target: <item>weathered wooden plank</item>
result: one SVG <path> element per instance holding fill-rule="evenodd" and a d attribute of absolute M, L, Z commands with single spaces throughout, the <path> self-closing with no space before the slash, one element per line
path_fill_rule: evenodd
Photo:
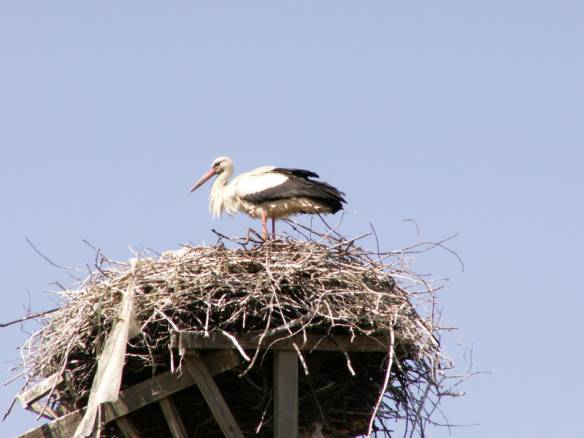
<path fill-rule="evenodd" d="M 103 416 L 105 423 L 115 420 L 143 407 L 173 394 L 194 384 L 195 382 L 190 373 L 186 372 L 179 374 L 168 371 L 120 392 L 118 401 L 103 405 Z M 83 409 L 71 413 L 25 433 L 19 438 L 67 438 L 73 435 L 83 416 Z M 236 353 L 230 350 L 210 353 L 203 358 L 211 374 L 218 374 L 234 367 L 240 363 L 240 359 Z"/>
<path fill-rule="evenodd" d="M 300 334 L 281 340 L 276 336 L 266 337 L 260 347 L 261 349 L 286 350 L 295 350 L 293 343 L 301 350 L 337 351 L 354 352 L 369 352 L 373 351 L 384 352 L 388 350 L 387 341 L 382 338 L 373 338 L 365 336 L 333 335 L 307 334 L 306 336 Z M 236 349 L 233 341 L 220 332 L 213 332 L 207 337 L 200 333 L 186 331 L 174 332 L 171 341 L 172 347 L 181 350 L 188 354 L 190 350 L 207 349 Z M 233 334 L 242 349 L 257 349 L 259 334 Z"/>
<path fill-rule="evenodd" d="M 223 397 L 204 361 L 196 354 L 184 356 L 183 359 L 186 367 L 196 383 L 201 393 L 205 399 L 216 421 L 219 425 L 225 437 L 230 438 L 243 438 L 244 436 Z"/>
<path fill-rule="evenodd" d="M 194 381 L 188 373 L 174 374 L 169 371 L 158 376 L 136 385 L 133 387 L 120 392 L 117 402 L 104 404 L 103 407 L 103 414 L 106 422 L 121 417 L 181 390 L 193 385 Z"/>
<path fill-rule="evenodd" d="M 85 410 L 78 410 L 50 422 L 42 426 L 29 431 L 19 437 L 20 438 L 64 438 L 73 436 L 77 427 L 83 416 Z"/>
<path fill-rule="evenodd" d="M 298 418 L 299 414 L 298 393 L 298 357 L 296 351 L 284 351 L 274 351 L 273 389 L 274 393 L 274 438 L 298 438 Z"/>
<path fill-rule="evenodd" d="M 189 438 L 185 427 L 180 417 L 180 415 L 173 400 L 171 395 L 159 401 L 162 410 L 172 435 L 175 438 Z"/>
<path fill-rule="evenodd" d="M 119 418 L 115 420 L 116 424 L 124 436 L 126 438 L 141 438 L 138 432 L 135 428 L 132 423 L 127 416 Z"/>
<path fill-rule="evenodd" d="M 25 408 L 49 394 L 53 387 L 56 387 L 65 381 L 63 377 L 60 373 L 56 373 L 46 378 L 28 390 L 21 393 L 17 395 L 17 399 L 18 399 L 24 408 Z"/>

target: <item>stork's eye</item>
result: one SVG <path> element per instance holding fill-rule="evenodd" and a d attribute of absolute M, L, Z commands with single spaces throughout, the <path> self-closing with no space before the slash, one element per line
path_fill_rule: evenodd
<path fill-rule="evenodd" d="M 217 162 L 213 164 L 214 169 L 215 168 L 219 167 L 222 162 Z"/>

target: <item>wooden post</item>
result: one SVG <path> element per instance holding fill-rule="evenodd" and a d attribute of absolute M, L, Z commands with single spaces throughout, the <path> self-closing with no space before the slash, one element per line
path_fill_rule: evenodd
<path fill-rule="evenodd" d="M 176 406 L 172 399 L 172 396 L 171 396 L 158 400 L 161 408 L 166 419 L 173 438 L 188 438 L 188 434 L 184 425 L 180 417 L 180 415 Z"/>
<path fill-rule="evenodd" d="M 296 351 L 291 351 L 281 350 L 279 351 L 274 351 L 273 389 L 274 393 L 274 438 L 298 438 L 298 419 L 299 415 L 298 398 L 298 359 Z"/>
<path fill-rule="evenodd" d="M 127 416 L 123 416 L 115 420 L 118 427 L 125 438 L 139 438 L 139 434 L 134 427 Z"/>

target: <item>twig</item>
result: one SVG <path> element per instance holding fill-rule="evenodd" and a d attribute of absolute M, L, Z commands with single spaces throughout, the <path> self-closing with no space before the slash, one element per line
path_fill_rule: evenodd
<path fill-rule="evenodd" d="M 239 343 L 235 337 L 229 333 L 223 330 L 220 330 L 222 334 L 228 338 L 233 344 L 239 352 L 244 359 L 249 362 L 251 360 Z"/>
<path fill-rule="evenodd" d="M 8 327 L 9 326 L 29 320 L 44 316 L 59 310 L 59 308 L 56 308 L 37 313 L 18 319 L 3 323 L 0 323 L 0 328 Z"/>
<path fill-rule="evenodd" d="M 390 331 L 390 341 L 388 355 L 388 363 L 386 371 L 385 376 L 378 399 L 370 419 L 369 423 L 367 436 L 370 437 L 372 433 L 374 422 L 378 411 L 387 390 L 390 378 L 391 370 L 393 364 L 395 335 L 393 328 Z"/>
<path fill-rule="evenodd" d="M 73 271 L 74 269 L 70 267 L 66 267 L 58 264 L 54 262 L 48 257 L 41 252 L 32 242 L 27 236 L 25 239 L 26 241 L 36 253 L 44 259 L 51 265 L 57 268 L 69 271 Z"/>

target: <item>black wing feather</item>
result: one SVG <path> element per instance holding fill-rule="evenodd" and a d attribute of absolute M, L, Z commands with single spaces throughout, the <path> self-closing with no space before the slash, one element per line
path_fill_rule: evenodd
<path fill-rule="evenodd" d="M 280 173 L 291 176 L 296 176 L 302 178 L 319 178 L 319 175 L 314 172 L 308 170 L 291 168 L 275 168 L 271 171 L 274 172 Z"/>

